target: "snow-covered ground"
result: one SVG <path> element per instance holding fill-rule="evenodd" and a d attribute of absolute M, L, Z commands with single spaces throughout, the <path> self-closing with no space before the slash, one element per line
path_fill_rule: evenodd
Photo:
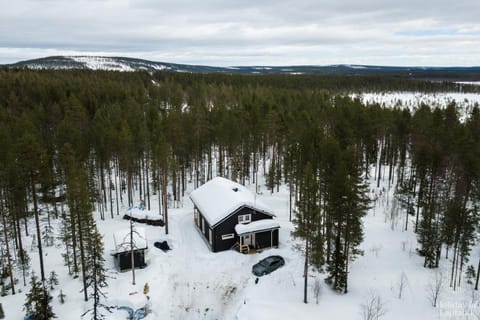
<path fill-rule="evenodd" d="M 89 69 L 94 70 L 104 70 L 115 71 L 130 72 L 138 70 L 128 63 L 123 60 L 118 58 L 114 58 L 95 56 L 70 56 L 71 59 L 77 62 L 82 63 Z M 169 68 L 167 66 L 157 63 L 143 62 L 135 61 L 134 64 L 138 69 L 143 69 L 147 70 L 147 67 L 152 68 L 156 70 L 164 70 Z"/>
<path fill-rule="evenodd" d="M 459 84 L 475 85 L 480 86 L 480 81 L 458 81 L 460 82 L 455 82 Z"/>
<path fill-rule="evenodd" d="M 386 92 L 380 93 L 368 92 L 357 94 L 351 94 L 350 97 L 358 97 L 363 103 L 377 103 L 386 107 L 394 107 L 407 108 L 412 111 L 419 107 L 423 103 L 433 108 L 443 108 L 454 101 L 463 119 L 468 114 L 475 105 L 480 105 L 480 94 L 476 93 L 454 92 L 431 93 L 415 92 Z"/>
<path fill-rule="evenodd" d="M 101 57 L 79 56 L 72 56 L 71 59 L 77 62 L 84 63 L 87 68 L 94 70 L 103 70 L 124 71 L 135 71 L 129 65 L 121 63 L 110 58 Z"/>
<path fill-rule="evenodd" d="M 136 285 L 132 285 L 132 272 L 117 273 L 110 253 L 114 248 L 113 233 L 120 229 L 128 228 L 129 222 L 116 215 L 114 219 L 98 220 L 98 226 L 104 236 L 106 263 L 109 275 L 108 302 L 111 306 L 128 306 L 136 309 L 141 307 L 147 302 L 143 292 L 144 283 L 148 283 L 150 290 L 149 294 L 153 312 L 145 319 L 362 319 L 361 306 L 371 294 L 380 296 L 386 313 L 383 319 L 453 319 L 450 315 L 457 315 L 473 305 L 473 311 L 478 311 L 477 298 L 472 296 L 473 289 L 465 284 L 454 293 L 446 283 L 440 299 L 440 307 L 433 309 L 428 298 L 427 290 L 435 271 L 423 268 L 423 259 L 416 252 L 416 240 L 411 223 L 408 231 L 403 231 L 404 217 L 402 213 L 392 219 L 393 205 L 392 190 L 383 192 L 378 189 L 373 189 L 372 198 L 377 198 L 364 221 L 365 239 L 361 246 L 365 254 L 352 263 L 349 284 L 349 293 L 345 295 L 333 292 L 323 281 L 326 275 L 311 271 L 309 282 L 309 304 L 303 304 L 303 267 L 302 242 L 291 237 L 294 226 L 289 221 L 288 188 L 282 187 L 278 193 L 271 194 L 263 188 L 258 196 L 275 211 L 280 226 L 280 247 L 257 254 L 244 255 L 233 251 L 211 253 L 194 226 L 193 217 L 193 205 L 187 196 L 183 199 L 181 208 L 169 209 L 170 234 L 166 235 L 163 227 L 141 225 L 147 232 L 148 246 L 148 267 L 136 271 Z M 67 296 L 65 305 L 59 304 L 57 296 L 60 289 L 55 289 L 53 306 L 58 319 L 79 319 L 86 308 L 81 295 L 81 279 L 70 279 L 61 257 L 62 247 L 49 247 L 45 249 L 47 273 L 54 269 L 59 275 L 60 287 Z M 286 260 L 285 266 L 269 275 L 260 278 L 257 285 L 251 271 L 252 264 L 271 254 L 281 254 Z M 1 299 L 8 319 L 23 319 L 24 291 L 19 294 L 6 296 Z M 154 247 L 153 242 L 167 240 L 172 249 L 166 253 Z M 126 311 L 114 311 L 107 319 L 126 319 Z M 313 293 L 316 278 L 321 286 L 318 305 Z M 448 262 L 443 260 L 441 270 L 448 279 Z M 402 297 L 398 298 L 402 273 L 405 284 Z M 31 247 L 32 265 L 37 268 L 35 249 Z M 32 241 L 30 237 L 25 239 L 27 246 Z M 251 190 L 255 190 L 255 185 L 246 185 Z M 154 198 L 152 211 L 157 210 Z M 459 319 L 477 319 L 473 317 Z"/>

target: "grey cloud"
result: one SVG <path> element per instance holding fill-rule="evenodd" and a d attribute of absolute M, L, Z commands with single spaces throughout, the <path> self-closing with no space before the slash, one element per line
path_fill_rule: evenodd
<path fill-rule="evenodd" d="M 480 10 L 480 2 L 475 0 L 463 1 L 397 1 L 373 0 L 317 1 L 313 0 L 255 1 L 251 0 L 237 1 L 213 0 L 196 1 L 180 0 L 175 1 L 155 0 L 70 0 L 19 0 L 12 2 L 0 0 L 0 63 L 17 56 L 22 57 L 21 48 L 28 48 L 33 53 L 63 52 L 96 53 L 136 56 L 149 59 L 168 59 L 173 62 L 220 64 L 319 64 L 342 63 L 393 64 L 455 64 L 453 59 L 456 55 L 463 64 L 480 64 L 472 53 L 478 52 L 480 26 L 477 15 Z M 458 34 L 437 36 L 433 34 L 417 39 L 414 34 L 420 30 L 435 30 L 440 28 L 458 30 Z"/>

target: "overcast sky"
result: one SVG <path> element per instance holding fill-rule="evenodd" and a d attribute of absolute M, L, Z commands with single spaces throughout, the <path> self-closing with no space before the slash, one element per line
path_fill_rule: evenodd
<path fill-rule="evenodd" d="M 53 55 L 90 55 L 127 56 L 167 62 L 224 66 L 243 65 L 306 65 L 353 64 L 416 66 L 480 66 L 480 0 L 245 0 L 177 0 L 173 1 L 155 0 L 0 0 L 0 64 Z"/>

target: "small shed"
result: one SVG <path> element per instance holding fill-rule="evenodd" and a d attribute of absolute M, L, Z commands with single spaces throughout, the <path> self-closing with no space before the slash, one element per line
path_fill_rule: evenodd
<path fill-rule="evenodd" d="M 220 177 L 216 177 L 190 193 L 190 198 L 194 204 L 194 222 L 202 237 L 213 252 L 228 250 L 237 247 L 242 248 L 260 249 L 270 247 L 277 247 L 279 242 L 278 231 L 280 226 L 274 219 L 275 215 L 269 207 L 244 186 L 228 179 Z"/>
<path fill-rule="evenodd" d="M 142 268 L 146 267 L 146 251 L 148 248 L 146 234 L 144 229 L 139 227 L 134 227 L 132 234 L 132 238 L 130 228 L 119 230 L 115 232 L 113 236 L 114 240 L 115 249 L 112 254 L 114 256 L 117 268 L 121 271 L 131 270 L 132 266 L 131 245 L 133 241 L 134 268 Z"/>

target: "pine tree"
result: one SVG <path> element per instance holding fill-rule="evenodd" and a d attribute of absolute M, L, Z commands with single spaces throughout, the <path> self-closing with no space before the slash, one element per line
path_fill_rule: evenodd
<path fill-rule="evenodd" d="M 10 286 L 13 296 L 15 293 L 15 285 L 13 269 L 12 264 L 12 256 L 9 242 L 10 242 L 8 229 L 6 217 L 6 210 L 4 210 L 2 195 L 0 192 L 0 213 L 2 225 L 4 239 L 3 243 L 5 247 L 6 262 L 2 269 L 3 274 L 8 275 L 10 279 Z M 2 294 L 6 293 L 4 289 L 7 287 L 2 284 Z M 2 274 L 2 278 L 4 278 Z"/>
<path fill-rule="evenodd" d="M 415 213 L 414 201 L 415 193 L 415 185 L 413 177 L 408 179 L 399 180 L 397 187 L 395 190 L 395 195 L 401 206 L 405 211 L 405 223 L 404 230 L 407 231 L 408 229 L 409 216 L 413 216 Z"/>
<path fill-rule="evenodd" d="M 26 286 L 26 278 L 28 271 L 30 267 L 30 258 L 26 250 L 22 249 L 21 249 L 19 253 L 20 259 L 17 260 L 17 268 L 21 270 L 22 272 L 24 282 L 24 286 Z"/>
<path fill-rule="evenodd" d="M 308 303 L 307 291 L 308 285 L 308 271 L 310 263 L 310 251 L 312 247 L 312 239 L 317 229 L 316 221 L 318 220 L 320 213 L 318 202 L 318 184 L 316 174 L 313 170 L 311 164 L 307 163 L 300 187 L 300 198 L 298 204 L 298 210 L 294 222 L 296 226 L 295 235 L 305 240 L 304 274 L 304 303 Z M 315 249 L 322 250 L 322 244 Z"/>
<path fill-rule="evenodd" d="M 20 162 L 20 165 L 25 169 L 25 178 L 29 181 L 32 198 L 35 220 L 38 252 L 39 258 L 41 282 L 45 282 L 45 276 L 44 259 L 42 243 L 42 238 L 40 226 L 38 203 L 37 189 L 36 189 L 39 164 L 42 164 L 42 160 L 44 157 L 44 151 L 38 141 L 38 137 L 35 133 L 35 129 L 32 123 L 27 120 L 24 122 L 25 127 L 25 131 L 19 140 L 17 145 Z"/>
<path fill-rule="evenodd" d="M 70 225 L 72 237 L 72 241 L 74 240 L 73 235 L 74 233 L 78 239 L 78 243 L 73 242 L 72 246 L 74 251 L 77 246 L 80 254 L 80 262 L 83 286 L 84 300 L 88 302 L 87 267 L 87 262 L 86 251 L 90 227 L 93 219 L 92 213 L 93 209 L 91 198 L 89 181 L 86 167 L 83 163 L 74 158 L 74 154 L 71 152 L 72 146 L 65 144 L 62 155 L 65 168 L 67 191 L 67 201 L 69 208 L 69 212 L 71 224 Z M 74 268 L 76 264 L 74 261 Z"/>
<path fill-rule="evenodd" d="M 168 234 L 168 194 L 167 190 L 168 186 L 168 173 L 170 165 L 171 147 L 167 142 L 163 134 L 159 134 L 153 152 L 153 163 L 157 170 L 157 177 L 159 192 L 158 190 L 159 204 L 159 209 L 162 213 L 165 225 L 165 233 Z"/>

